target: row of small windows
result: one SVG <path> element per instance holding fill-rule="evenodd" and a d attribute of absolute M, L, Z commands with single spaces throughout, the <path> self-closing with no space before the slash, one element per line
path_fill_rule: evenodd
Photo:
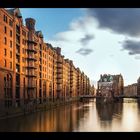
<path fill-rule="evenodd" d="M 7 39 L 8 38 L 4 37 L 4 44 L 7 45 Z M 12 48 L 12 41 L 10 41 L 10 48 Z"/>
<path fill-rule="evenodd" d="M 42 46 L 40 43 L 40 50 L 42 50 L 43 49 L 46 53 L 47 51 L 47 50 L 46 46 Z"/>
<path fill-rule="evenodd" d="M 4 44 L 7 45 L 7 38 L 5 36 L 4 40 Z M 23 45 L 26 45 L 26 40 L 23 39 L 22 42 Z M 12 48 L 12 41 L 10 41 L 10 48 Z"/>
<path fill-rule="evenodd" d="M 6 15 L 3 16 L 3 21 L 7 23 L 8 23 L 8 19 Z M 12 28 L 13 26 L 13 22 L 10 18 L 9 20 L 9 24 Z"/>
<path fill-rule="evenodd" d="M 46 73 L 47 69 L 46 67 L 45 67 L 43 67 L 43 71 L 45 71 Z"/>
<path fill-rule="evenodd" d="M 4 44 L 7 45 L 7 39 L 8 38 L 4 37 Z M 23 45 L 26 45 L 26 42 L 23 38 L 23 43 L 22 41 Z M 10 39 L 10 48 L 12 48 L 12 41 Z"/>
<path fill-rule="evenodd" d="M 47 65 L 47 63 L 44 59 L 43 62 L 43 64 Z"/>
<path fill-rule="evenodd" d="M 5 25 L 4 29 L 4 33 L 7 34 L 7 27 Z M 10 37 L 12 37 L 12 30 L 10 30 Z"/>
<path fill-rule="evenodd" d="M 7 62 L 5 58 L 4 63 L 4 67 L 7 67 Z M 12 62 L 10 62 L 10 69 L 12 69 Z"/>
<path fill-rule="evenodd" d="M 44 74 L 43 72 L 43 78 L 47 78 L 47 74 Z M 51 79 L 52 79 L 52 76 L 49 75 L 48 78 Z M 40 77 L 41 79 L 41 74 Z"/>
<path fill-rule="evenodd" d="M 4 49 L 4 55 L 7 56 L 7 49 Z M 10 51 L 10 58 L 12 58 L 12 51 Z"/>
<path fill-rule="evenodd" d="M 43 52 L 43 57 L 47 58 L 47 54 L 46 56 Z"/>
<path fill-rule="evenodd" d="M 3 21 L 7 23 L 8 23 L 8 19 L 6 15 L 3 16 Z M 10 18 L 9 20 L 9 24 L 12 28 L 13 26 L 13 22 Z M 20 33 L 20 29 L 18 25 L 17 24 L 16 29 L 17 33 Z M 25 37 L 26 37 L 26 33 L 23 29 L 22 31 L 22 35 Z M 4 29 L 4 32 L 7 33 L 7 27 L 5 25 Z M 10 29 L 10 37 L 12 37 L 12 31 Z"/>
<path fill-rule="evenodd" d="M 40 79 L 42 77 L 43 78 L 47 78 L 47 74 L 44 74 L 43 72 L 42 76 L 40 72 Z"/>
<path fill-rule="evenodd" d="M 49 63 L 49 67 L 52 68 L 53 66 L 53 65 Z"/>

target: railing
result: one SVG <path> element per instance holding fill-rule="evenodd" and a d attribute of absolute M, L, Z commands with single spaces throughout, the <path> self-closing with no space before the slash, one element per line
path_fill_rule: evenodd
<path fill-rule="evenodd" d="M 28 43 L 31 43 L 37 45 L 37 42 L 34 40 L 27 40 Z"/>
<path fill-rule="evenodd" d="M 29 83 L 27 87 L 28 88 L 36 88 L 36 84 L 32 83 Z"/>
<path fill-rule="evenodd" d="M 27 67 L 28 68 L 37 68 L 37 64 L 31 63 L 29 63 Z"/>
<path fill-rule="evenodd" d="M 37 53 L 37 50 L 36 46 L 29 46 L 27 49 L 27 51 L 31 51 Z"/>
<path fill-rule="evenodd" d="M 93 95 L 82 95 L 78 97 L 82 98 L 95 98 L 97 96 Z"/>
<path fill-rule="evenodd" d="M 37 77 L 37 74 L 33 73 L 35 74 L 31 73 L 27 73 L 29 74 L 26 74 L 26 76 L 31 77 Z"/>
<path fill-rule="evenodd" d="M 134 95 L 136 96 L 132 95 L 130 96 L 122 95 L 118 95 L 120 96 L 115 96 L 113 97 L 120 98 L 140 98 L 140 95 Z"/>
<path fill-rule="evenodd" d="M 29 59 L 37 61 L 37 57 L 35 56 L 31 56 L 31 55 L 26 58 Z"/>

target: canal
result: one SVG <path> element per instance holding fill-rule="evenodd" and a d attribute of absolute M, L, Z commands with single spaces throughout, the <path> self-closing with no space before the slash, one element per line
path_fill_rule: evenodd
<path fill-rule="evenodd" d="M 110 131 L 108 132 L 114 131 L 112 132 L 121 131 L 125 132 L 132 131 L 140 131 L 140 105 L 137 101 L 137 99 L 124 99 L 124 103 L 116 103 L 103 105 L 101 104 L 96 104 L 96 99 L 92 99 L 86 102 L 77 102 L 64 106 L 46 111 L 39 112 L 24 116 L 2 120 L 0 120 L 0 131 L 5 132 L 3 131 L 30 132 L 84 132 L 93 132 Z"/>

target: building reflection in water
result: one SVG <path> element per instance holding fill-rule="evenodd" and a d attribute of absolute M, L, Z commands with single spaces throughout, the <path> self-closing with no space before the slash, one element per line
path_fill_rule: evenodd
<path fill-rule="evenodd" d="M 98 114 L 98 118 L 100 119 L 99 122 L 100 127 L 102 127 L 99 129 L 103 130 L 101 129 L 108 131 L 109 129 L 109 131 L 115 128 L 114 127 L 118 128 L 117 127 L 117 125 L 121 123 L 122 119 L 123 104 L 121 103 L 112 103 L 106 104 L 96 103 L 96 110 Z"/>
<path fill-rule="evenodd" d="M 61 106 L 61 108 L 58 108 L 42 112 L 38 112 L 30 115 L 13 118 L 5 120 L 1 120 L 0 123 L 2 127 L 0 127 L 0 131 L 20 131 L 29 132 L 27 131 L 34 132 L 67 132 L 71 131 L 70 132 L 79 127 L 79 120 L 81 120 L 88 111 L 88 107 L 84 106 L 89 103 L 84 104 L 86 103 L 76 102 L 78 103 L 70 104 L 72 105 Z"/>
<path fill-rule="evenodd" d="M 40 112 L 24 116 L 8 119 L 4 120 L 0 120 L 0 131 L 7 131 L 36 132 L 73 132 L 90 131 L 92 132 L 97 131 L 129 131 L 140 131 L 140 120 L 139 122 L 140 114 L 140 103 L 134 102 L 130 102 L 107 104 L 99 104 L 89 101 L 91 102 L 79 102 L 59 107 L 58 108 Z"/>

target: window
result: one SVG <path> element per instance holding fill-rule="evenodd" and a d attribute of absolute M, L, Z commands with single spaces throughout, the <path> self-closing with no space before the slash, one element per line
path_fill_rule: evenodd
<path fill-rule="evenodd" d="M 4 65 L 6 68 L 6 60 L 4 60 Z"/>
<path fill-rule="evenodd" d="M 4 41 L 5 46 L 7 43 L 7 38 L 5 36 Z"/>
<path fill-rule="evenodd" d="M 10 51 L 10 58 L 12 58 L 12 51 Z"/>
<path fill-rule="evenodd" d="M 23 55 L 25 52 L 23 47 L 22 50 Z"/>
<path fill-rule="evenodd" d="M 7 33 L 7 27 L 5 25 L 4 29 L 4 33 Z"/>
<path fill-rule="evenodd" d="M 22 44 L 25 45 L 26 45 L 26 40 L 24 39 L 22 39 Z"/>
<path fill-rule="evenodd" d="M 10 41 L 10 48 L 12 48 L 12 41 Z"/>
<path fill-rule="evenodd" d="M 3 17 L 4 22 L 8 23 L 7 22 L 7 16 L 5 14 Z"/>
<path fill-rule="evenodd" d="M 10 30 L 10 37 L 12 37 L 12 30 Z"/>
<path fill-rule="evenodd" d="M 22 62 L 25 62 L 25 60 L 23 56 L 22 58 Z"/>
<path fill-rule="evenodd" d="M 4 54 L 6 57 L 7 53 L 7 50 L 5 48 L 4 50 Z"/>
<path fill-rule="evenodd" d="M 22 30 L 22 34 L 25 38 L 26 36 L 26 32 Z"/>
<path fill-rule="evenodd" d="M 25 72 L 25 67 L 22 67 L 22 72 Z"/>
<path fill-rule="evenodd" d="M 10 69 L 12 69 L 12 62 L 10 62 Z"/>
<path fill-rule="evenodd" d="M 12 20 L 9 19 L 9 24 L 12 28 L 13 27 L 13 23 Z"/>

